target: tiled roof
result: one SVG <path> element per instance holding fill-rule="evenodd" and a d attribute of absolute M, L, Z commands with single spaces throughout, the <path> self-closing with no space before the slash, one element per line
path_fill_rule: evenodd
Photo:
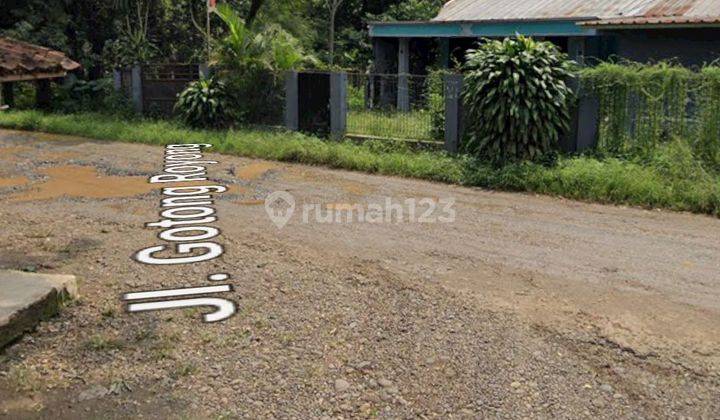
<path fill-rule="evenodd" d="M 67 58 L 63 53 L 46 48 L 9 38 L 0 37 L 0 79 L 14 80 L 55 77 L 80 68 L 80 64 Z"/>

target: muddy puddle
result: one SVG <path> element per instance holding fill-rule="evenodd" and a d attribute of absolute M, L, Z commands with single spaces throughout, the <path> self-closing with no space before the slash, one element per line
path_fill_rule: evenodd
<path fill-rule="evenodd" d="M 70 165 L 43 169 L 38 172 L 47 176 L 47 180 L 34 186 L 29 190 L 10 197 L 10 201 L 21 201 L 44 200 L 65 196 L 72 197 L 97 198 L 112 198 L 133 196 L 147 193 L 157 189 L 157 185 L 149 184 L 146 177 L 140 176 L 106 176 L 99 173 L 96 168 L 92 167 Z"/>
<path fill-rule="evenodd" d="M 7 188 L 21 186 L 26 185 L 31 181 L 26 177 L 12 177 L 8 178 L 0 178 L 0 188 Z"/>

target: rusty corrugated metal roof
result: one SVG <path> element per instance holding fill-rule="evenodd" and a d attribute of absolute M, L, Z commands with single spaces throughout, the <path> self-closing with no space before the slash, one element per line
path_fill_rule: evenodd
<path fill-rule="evenodd" d="M 65 75 L 68 71 L 72 71 L 80 68 L 80 64 L 67 58 L 63 53 L 43 47 L 9 38 L 0 37 L 0 80 L 22 80 L 44 78 L 51 76 Z"/>
<path fill-rule="evenodd" d="M 603 22 L 613 20 L 621 22 L 627 19 L 636 19 L 636 22 L 653 22 L 650 17 L 665 23 L 713 23 L 720 20 L 720 0 L 450 0 L 433 20 L 438 22 L 469 21 L 506 21 L 552 19 L 564 19 L 593 20 Z"/>
<path fill-rule="evenodd" d="M 720 17 L 716 16 L 700 17 L 702 16 L 662 16 L 660 17 L 638 17 L 616 18 L 583 22 L 579 23 L 584 26 L 600 27 L 638 25 L 690 25 L 705 24 L 720 25 Z"/>

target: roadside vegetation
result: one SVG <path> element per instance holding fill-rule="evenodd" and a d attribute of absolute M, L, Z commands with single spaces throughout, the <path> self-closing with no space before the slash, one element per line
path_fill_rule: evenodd
<path fill-rule="evenodd" d="M 370 1 L 346 6 L 327 14 L 331 1 L 320 2 L 265 0 L 222 2 L 211 18 L 214 24 L 208 52 L 205 37 L 179 16 L 189 13 L 200 16 L 202 4 L 185 2 L 152 4 L 136 0 L 100 7 L 97 19 L 122 26 L 102 25 L 107 41 L 101 57 L 82 57 L 93 74 L 57 87 L 51 114 L 21 109 L 32 105 L 32 88 L 18 88 L 14 110 L 0 113 L 0 127 L 61 133 L 99 139 L 158 144 L 182 142 L 211 143 L 218 152 L 257 158 L 317 165 L 502 190 L 541 193 L 583 200 L 720 215 L 720 66 L 708 66 L 697 72 L 671 64 L 606 63 L 581 69 L 552 44 L 522 37 L 480 42 L 457 67 L 464 71 L 465 133 L 458 156 L 438 151 L 418 150 L 392 138 L 443 141 L 445 103 L 443 77 L 448 70 L 433 70 L 424 79 L 419 100 L 410 113 L 397 112 L 392 104 L 381 110 L 368 110 L 365 84 L 353 84 L 349 90 L 348 133 L 388 138 L 361 143 L 326 141 L 299 133 L 246 127 L 282 125 L 284 100 L 282 73 L 289 70 L 350 68 L 362 76 L 372 50 L 361 34 L 362 20 L 429 19 L 443 4 L 442 0 Z M 174 51 L 165 61 L 210 61 L 213 76 L 190 84 L 175 104 L 175 119 L 157 120 L 140 118 L 105 76 L 114 66 L 157 61 L 164 51 Z M 594 96 L 599 102 L 599 140 L 596 147 L 581 154 L 562 154 L 558 142 L 567 133 L 576 94 Z M 31 40 L 44 38 L 30 27 L 13 25 L 6 33 Z M 341 29 L 337 34 L 324 21 L 337 23 Z M 155 33 L 159 28 L 173 29 L 166 33 Z"/>
<path fill-rule="evenodd" d="M 67 114 L 45 114 L 35 111 L 0 112 L 0 127 L 13 129 L 32 130 L 109 140 L 155 144 L 165 144 L 181 142 L 211 143 L 217 152 L 248 157 L 325 166 L 388 175 L 393 175 L 502 190 L 540 193 L 603 203 L 625 204 L 653 208 L 666 208 L 720 216 L 720 175 L 697 159 L 690 144 L 682 139 L 664 143 L 645 156 L 609 156 L 600 154 L 580 156 L 560 156 L 551 164 L 523 162 L 497 166 L 466 156 L 451 156 L 441 152 L 411 151 L 401 146 L 378 142 L 370 142 L 359 145 L 351 142 L 331 142 L 297 133 L 243 129 L 233 129 L 225 131 L 207 131 L 190 129 L 175 121 L 128 120 L 122 117 L 89 113 Z"/>

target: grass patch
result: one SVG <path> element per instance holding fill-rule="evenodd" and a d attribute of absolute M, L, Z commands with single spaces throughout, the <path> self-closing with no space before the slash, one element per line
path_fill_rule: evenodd
<path fill-rule="evenodd" d="M 95 334 L 86 340 L 84 344 L 85 348 L 95 351 L 100 351 L 121 350 L 125 348 L 126 344 L 123 340 L 104 334 Z"/>
<path fill-rule="evenodd" d="M 0 127 L 84 136 L 92 138 L 162 145 L 173 143 L 210 143 L 221 153 L 264 159 L 326 166 L 337 168 L 503 190 L 533 192 L 589 201 L 688 211 L 716 215 L 720 214 L 720 176 L 717 168 L 707 168 L 693 156 L 692 148 L 683 140 L 663 144 L 641 158 L 622 159 L 587 156 L 561 156 L 556 165 L 549 167 L 532 163 L 522 163 L 496 168 L 464 156 L 451 156 L 441 152 L 420 151 L 414 152 L 402 148 L 378 147 L 378 143 L 357 144 L 350 142 L 331 142 L 297 133 L 277 132 L 243 129 L 224 131 L 205 131 L 191 130 L 171 121 L 126 120 L 97 114 L 77 114 L 69 115 L 45 114 L 33 111 L 0 112 Z"/>
<path fill-rule="evenodd" d="M 25 366 L 20 365 L 10 368 L 7 374 L 8 382 L 16 392 L 25 392 L 36 391 L 40 389 L 42 383 L 41 376 L 34 370 Z"/>
<path fill-rule="evenodd" d="M 170 375 L 173 379 L 177 379 L 188 376 L 191 376 L 196 373 L 198 369 L 197 365 L 192 362 L 188 362 L 177 362 L 172 371 Z"/>

